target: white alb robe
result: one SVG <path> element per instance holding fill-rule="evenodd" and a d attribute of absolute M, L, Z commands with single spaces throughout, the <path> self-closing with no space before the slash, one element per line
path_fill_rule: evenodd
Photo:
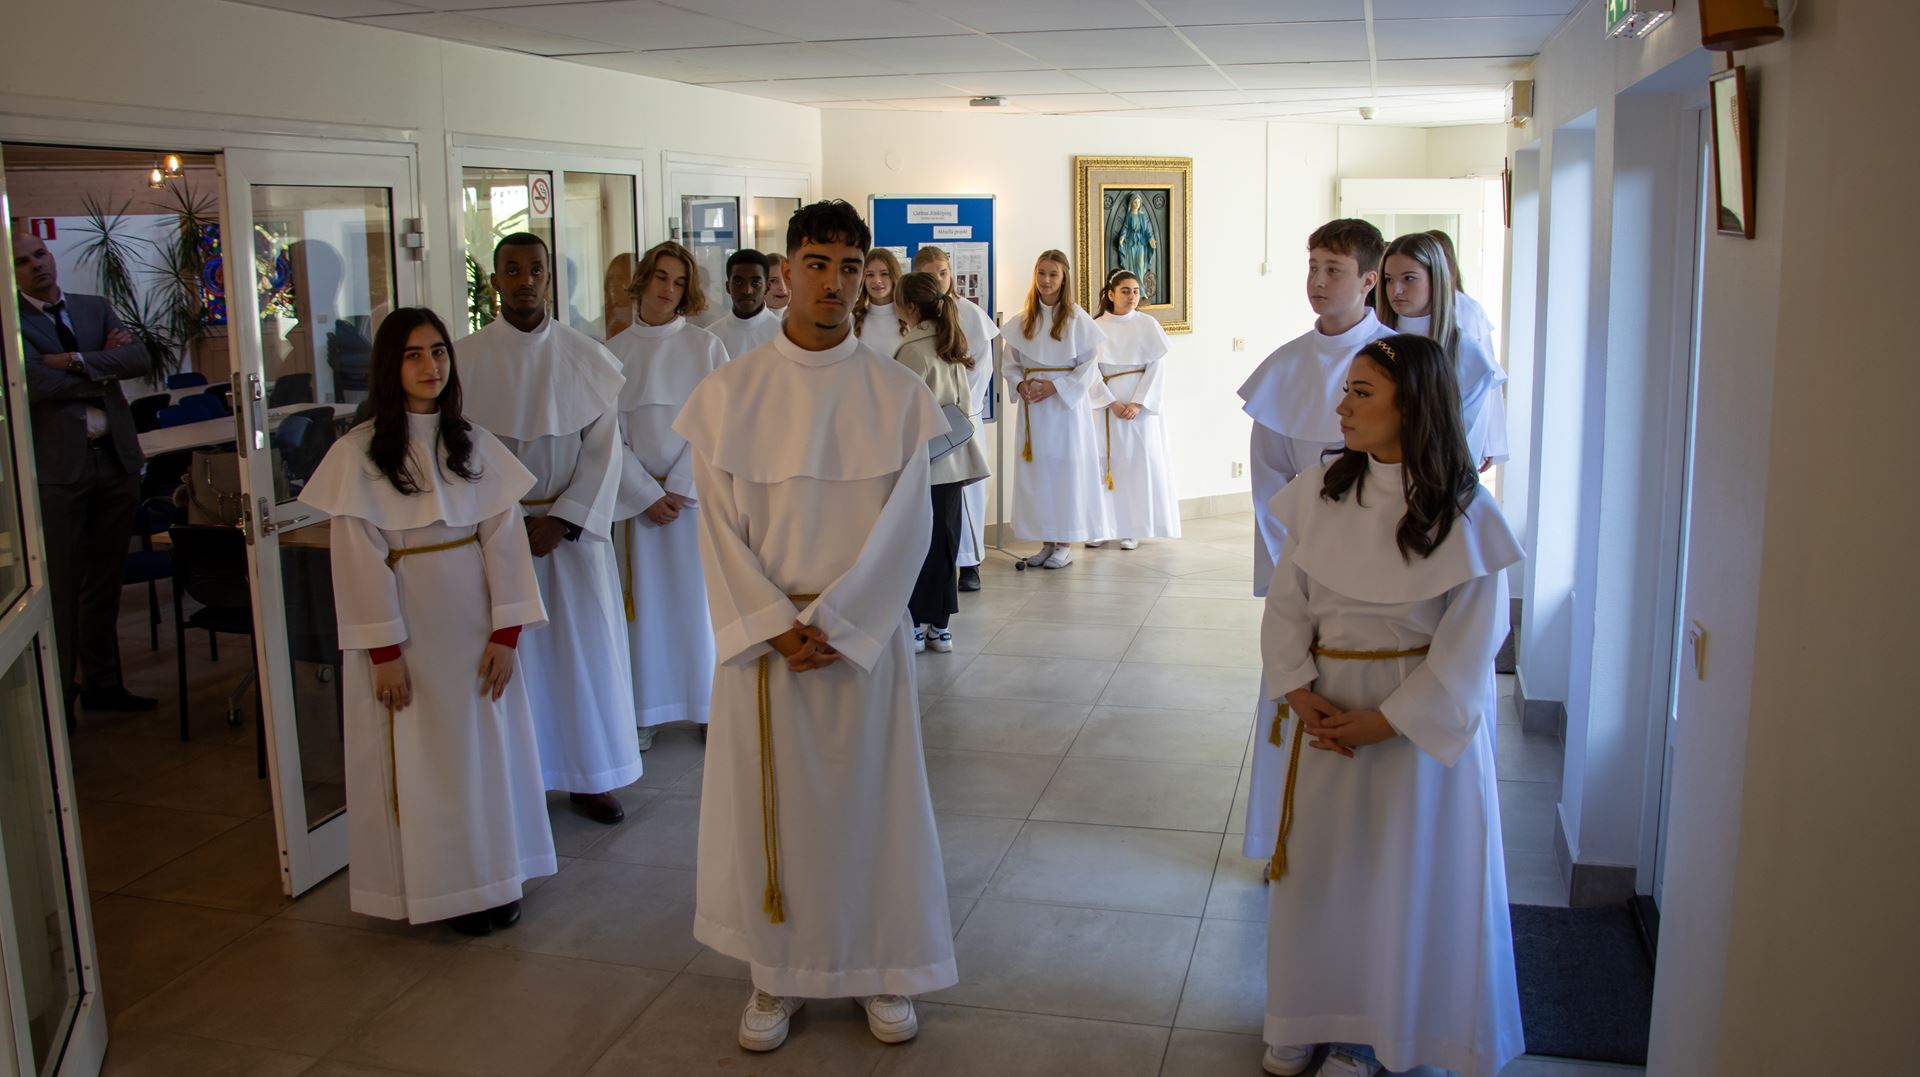
<path fill-rule="evenodd" d="M 1283 539 L 1282 528 L 1268 510 L 1269 501 L 1296 476 L 1320 464 L 1326 451 L 1345 447 L 1336 413 L 1350 361 L 1363 345 L 1394 332 L 1381 324 L 1370 308 L 1358 323 L 1342 335 L 1326 335 L 1317 326 L 1272 352 L 1239 388 L 1244 410 L 1253 420 L 1249 454 L 1249 472 L 1255 517 L 1253 594 L 1263 596 Z"/>
<path fill-rule="evenodd" d="M 906 607 L 932 532 L 927 440 L 947 428 L 929 390 L 910 370 L 849 337 L 832 349 L 809 353 L 782 336 L 719 368 L 699 385 L 674 426 L 692 445 L 701 503 L 702 554 L 719 651 L 699 829 L 695 938 L 723 954 L 749 962 L 756 987 L 783 996 L 822 997 L 924 993 L 957 983 L 946 887 L 925 772 Z M 774 924 L 764 906 L 769 879 L 764 826 L 758 692 L 765 668 L 776 793 L 777 865 L 785 922 Z M 797 622 L 821 627 L 844 658 L 829 667 L 795 674 L 766 642 Z"/>
<path fill-rule="evenodd" d="M 557 871 L 525 678 L 515 675 L 497 702 L 481 691 L 478 670 L 489 636 L 494 630 L 523 625 L 522 641 L 534 638 L 546 620 L 518 503 L 533 478 L 486 430 L 473 429 L 471 463 L 480 475 L 471 483 L 445 470 L 436 414 L 408 415 L 412 473 L 425 489 L 403 496 L 367 457 L 373 424 L 361 424 L 334 444 L 300 495 L 302 503 L 331 514 L 330 552 L 343 675 L 350 908 L 365 915 L 424 923 L 507 904 L 520 898 L 524 880 Z M 411 705 L 392 713 L 374 699 L 370 649 L 399 645 L 413 687 Z M 472 539 L 475 543 L 387 560 L 390 551 Z"/>
<path fill-rule="evenodd" d="M 729 358 L 720 341 L 712 334 L 678 318 L 658 327 L 637 322 L 608 344 L 627 378 L 619 396 L 622 457 L 614 542 L 632 612 L 626 623 L 635 704 L 639 726 L 650 727 L 677 721 L 708 722 L 715 648 L 700 557 L 698 510 L 690 449 L 671 425 L 698 383 Z M 668 492 L 687 498 L 678 519 L 662 528 L 642 514 Z"/>
<path fill-rule="evenodd" d="M 613 790 L 635 781 L 642 773 L 620 585 L 610 532 L 620 476 L 620 435 L 617 402 L 624 380 L 618 363 L 604 346 L 548 317 L 534 333 L 523 333 L 501 318 L 457 343 L 467 417 L 496 435 L 534 475 L 535 483 L 523 501 L 529 516 L 552 515 L 582 529 L 576 541 L 562 541 L 548 556 L 535 558 L 535 570 L 552 624 L 521 643 L 522 671 L 535 712 L 543 772 L 548 788 L 586 794 Z"/>
<path fill-rule="evenodd" d="M 1105 482 L 1111 482 L 1110 496 L 1116 536 L 1134 538 L 1179 538 L 1181 533 L 1178 497 L 1174 485 L 1164 413 L 1166 358 L 1171 344 L 1156 317 L 1135 311 L 1126 315 L 1106 314 L 1094 320 L 1105 336 L 1099 365 L 1109 393 L 1115 401 L 1139 404 L 1143 410 L 1134 420 L 1123 420 L 1104 407 L 1093 412 L 1097 435 L 1102 443 Z"/>
<path fill-rule="evenodd" d="M 1482 314 L 1481 319 L 1471 327 L 1463 321 L 1457 328 L 1458 350 L 1455 359 L 1455 374 L 1461 397 L 1463 427 L 1467 436 L 1469 453 L 1477 467 L 1483 459 L 1492 458 L 1498 463 L 1506 460 L 1505 410 L 1501 400 L 1507 375 L 1494 356 Z M 1400 316 L 1395 332 L 1431 336 L 1432 316 Z"/>
<path fill-rule="evenodd" d="M 1248 820 L 1248 854 L 1271 858 L 1295 719 L 1286 722 L 1278 746 L 1268 740 L 1277 706 L 1288 691 L 1307 686 L 1342 709 L 1379 708 L 1400 735 L 1358 750 L 1353 758 L 1302 746 L 1294 796 L 1296 819 L 1286 847 L 1287 873 L 1269 884 L 1269 963 L 1264 1040 L 1273 1045 L 1368 1044 L 1390 1071 L 1436 1065 L 1467 1077 L 1491 1077 L 1524 1049 L 1507 898 L 1492 732 L 1498 714 L 1493 662 L 1508 625 L 1504 570 L 1524 554 L 1484 487 L 1432 556 L 1404 561 L 1393 537 L 1406 507 L 1400 466 L 1370 462 L 1363 496 L 1330 503 L 1319 498 L 1325 467 L 1305 472 L 1273 501 L 1287 534 L 1267 599 L 1262 631 L 1264 718 L 1258 729 Z M 1314 643 L 1340 651 L 1395 651 L 1431 646 L 1425 657 L 1361 660 L 1315 657 Z"/>
<path fill-rule="evenodd" d="M 908 327 L 903 324 L 893 303 L 870 305 L 855 331 L 857 336 L 876 353 L 890 356 L 904 337 Z"/>
<path fill-rule="evenodd" d="M 1051 542 L 1097 541 L 1118 537 L 1104 481 L 1104 455 L 1087 413 L 1114 400 L 1102 378 L 1098 361 L 1103 338 L 1093 319 L 1076 306 L 1059 340 L 1051 336 L 1055 308 L 1043 305 L 1031 339 L 1021 332 L 1021 314 L 1011 314 L 1003 328 L 1005 345 L 1001 371 L 1010 389 L 1029 377 L 1054 382 L 1057 394 L 1030 406 L 1013 393 L 1011 406 L 1019 411 L 1013 444 L 1016 457 L 1012 526 L 1018 539 Z"/>
<path fill-rule="evenodd" d="M 753 317 L 743 319 L 734 315 L 729 306 L 719 318 L 706 328 L 723 346 L 727 357 L 741 355 L 781 333 L 782 319 L 778 313 L 763 306 Z"/>
<path fill-rule="evenodd" d="M 985 441 L 988 431 L 983 418 L 994 371 L 992 340 L 1000 335 L 1000 330 L 988 313 L 975 303 L 955 293 L 948 293 L 960 318 L 974 365 L 969 372 L 971 400 L 970 411 L 976 438 L 982 440 L 982 447 L 992 467 L 994 451 Z M 962 491 L 963 522 L 960 545 L 956 563 L 959 568 L 976 567 L 983 563 L 985 554 L 986 482 L 968 484 Z"/>
<path fill-rule="evenodd" d="M 1482 446 L 1485 456 L 1497 464 L 1510 460 L 1509 428 L 1505 392 L 1508 378 L 1503 365 L 1499 385 L 1490 390 L 1479 413 L 1476 429 L 1468 431 L 1470 443 Z M 1488 355 L 1498 357 L 1492 324 L 1482 304 L 1464 291 L 1455 291 L 1456 317 L 1462 334 L 1477 339 Z"/>

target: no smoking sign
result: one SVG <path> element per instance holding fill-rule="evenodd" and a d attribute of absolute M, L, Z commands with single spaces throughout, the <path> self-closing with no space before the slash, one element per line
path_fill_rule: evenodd
<path fill-rule="evenodd" d="M 553 207 L 551 183 L 551 177 L 546 175 L 538 175 L 529 177 L 529 204 L 530 214 L 533 218 L 544 219 L 551 217 Z"/>

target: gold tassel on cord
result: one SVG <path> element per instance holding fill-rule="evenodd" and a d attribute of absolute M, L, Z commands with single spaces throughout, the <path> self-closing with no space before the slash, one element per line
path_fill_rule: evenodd
<path fill-rule="evenodd" d="M 763 907 L 772 924 L 783 924 L 785 919 L 783 895 L 779 883 L 779 849 L 777 811 L 777 791 L 775 782 L 772 743 L 769 679 L 769 656 L 763 654 L 758 661 L 758 699 L 763 821 L 763 842 L 766 861 L 766 884 Z"/>
<path fill-rule="evenodd" d="M 397 783 L 397 756 L 395 730 L 395 711 L 390 703 L 386 707 L 389 724 L 389 747 L 391 808 L 395 826 L 399 827 L 400 823 Z"/>
<path fill-rule="evenodd" d="M 624 521 L 624 551 L 623 596 L 626 621 L 630 624 L 634 622 L 636 614 L 634 596 L 633 573 L 633 520 Z"/>
<path fill-rule="evenodd" d="M 1286 780 L 1283 793 L 1282 812 L 1277 834 L 1275 850 L 1266 874 L 1268 881 L 1276 881 L 1284 877 L 1288 869 L 1286 847 L 1294 819 L 1294 800 L 1298 766 L 1304 731 L 1304 722 L 1295 720 Z M 1283 702 L 1278 709 L 1275 720 L 1273 743 L 1278 743 L 1280 723 L 1288 713 L 1288 707 Z"/>

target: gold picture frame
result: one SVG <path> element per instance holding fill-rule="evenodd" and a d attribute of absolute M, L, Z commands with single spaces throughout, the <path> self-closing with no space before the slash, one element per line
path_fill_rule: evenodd
<path fill-rule="evenodd" d="M 1108 274 L 1119 268 L 1131 268 L 1142 280 L 1143 300 L 1139 309 L 1156 317 L 1168 334 L 1193 332 L 1192 271 L 1192 158 L 1075 156 L 1075 266 L 1081 280 L 1078 299 L 1091 311 L 1099 311 L 1101 289 Z"/>

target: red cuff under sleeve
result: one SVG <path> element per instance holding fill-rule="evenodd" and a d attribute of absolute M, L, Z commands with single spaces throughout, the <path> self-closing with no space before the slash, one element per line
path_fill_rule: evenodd
<path fill-rule="evenodd" d="M 391 662 L 401 657 L 402 651 L 399 645 L 386 646 L 369 649 L 369 655 L 372 662 L 377 665 Z"/>
<path fill-rule="evenodd" d="M 489 642 L 516 649 L 518 639 L 523 626 L 511 626 L 495 630 L 489 637 Z"/>

